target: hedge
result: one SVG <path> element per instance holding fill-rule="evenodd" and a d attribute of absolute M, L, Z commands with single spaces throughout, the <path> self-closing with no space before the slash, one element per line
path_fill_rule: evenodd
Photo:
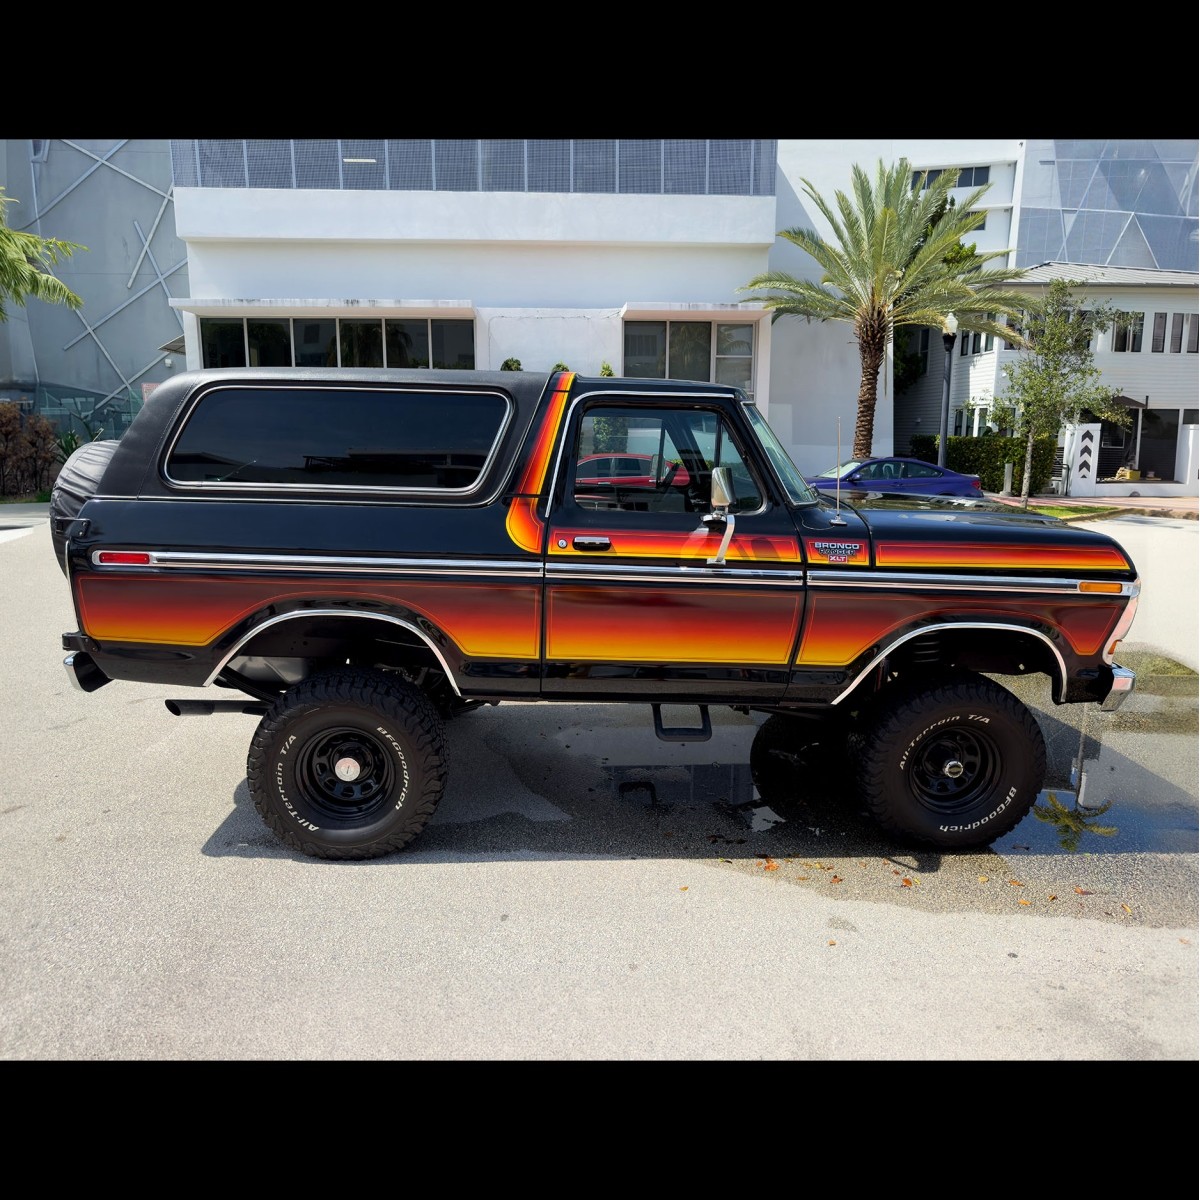
<path fill-rule="evenodd" d="M 989 434 L 977 437 L 953 436 L 948 438 L 945 464 L 950 470 L 979 475 L 985 491 L 998 493 L 1004 489 L 1005 464 L 1013 463 L 1012 491 L 1021 495 L 1026 451 L 1024 439 Z M 1036 495 L 1046 491 L 1054 469 L 1056 441 L 1053 437 L 1035 438 L 1029 495 Z M 938 436 L 921 434 L 912 436 L 910 450 L 912 456 L 931 463 L 937 463 Z"/>

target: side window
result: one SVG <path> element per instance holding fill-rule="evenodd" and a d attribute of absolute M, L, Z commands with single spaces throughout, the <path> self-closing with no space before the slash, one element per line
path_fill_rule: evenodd
<path fill-rule="evenodd" d="M 658 513 L 708 512 L 713 466 L 728 467 L 735 494 L 734 511 L 751 512 L 762 507 L 762 491 L 724 420 L 718 412 L 689 409 L 651 409 L 639 407 L 606 406 L 589 409 L 581 419 L 573 455 L 574 503 L 589 510 Z"/>
<path fill-rule="evenodd" d="M 472 491 L 492 458 L 511 412 L 508 397 L 489 391 L 432 391 L 355 387 L 336 388 L 266 386 L 255 387 L 216 387 L 200 397 L 168 455 L 165 474 L 172 483 L 201 487 L 396 489 L 449 493 Z"/>
<path fill-rule="evenodd" d="M 913 478 L 930 478 L 939 476 L 942 473 L 934 467 L 915 463 L 904 464 L 902 473 L 904 477 Z"/>

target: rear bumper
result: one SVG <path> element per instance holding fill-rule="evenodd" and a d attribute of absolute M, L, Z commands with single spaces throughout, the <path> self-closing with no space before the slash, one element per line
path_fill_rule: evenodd
<path fill-rule="evenodd" d="M 87 693 L 95 691 L 111 681 L 86 651 L 75 651 L 64 658 L 64 665 L 71 683 L 77 690 Z"/>
<path fill-rule="evenodd" d="M 1112 685 L 1106 697 L 1101 704 L 1101 710 L 1108 712 L 1118 710 L 1134 690 L 1136 679 L 1135 674 L 1132 670 L 1115 665 L 1111 667 L 1113 675 Z"/>

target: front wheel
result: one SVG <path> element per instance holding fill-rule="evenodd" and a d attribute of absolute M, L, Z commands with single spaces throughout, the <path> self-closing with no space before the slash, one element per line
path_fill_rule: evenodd
<path fill-rule="evenodd" d="M 1042 786 L 1046 767 L 1045 741 L 1033 714 L 1005 688 L 983 676 L 964 676 L 925 686 L 913 685 L 881 698 L 869 724 L 856 739 L 857 781 L 862 801 L 883 829 L 915 842 L 952 850 L 986 846 L 1013 829 L 1031 810 Z"/>
<path fill-rule="evenodd" d="M 382 671 L 348 668 L 312 676 L 288 690 L 262 717 L 248 752 L 247 777 L 256 808 L 266 824 L 288 847 L 321 859 L 370 859 L 402 849 L 422 831 L 442 798 L 446 780 L 446 752 L 442 720 L 431 702 L 415 686 Z"/>

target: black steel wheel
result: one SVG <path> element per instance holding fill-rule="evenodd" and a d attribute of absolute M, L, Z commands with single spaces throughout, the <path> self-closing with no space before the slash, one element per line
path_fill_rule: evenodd
<path fill-rule="evenodd" d="M 882 697 L 853 741 L 860 798 L 877 822 L 888 831 L 920 844 L 958 850 L 988 845 L 1011 830 L 1031 811 L 1044 781 L 1046 765 L 1045 741 L 1035 717 L 1011 692 L 984 676 L 964 675 L 921 685 L 908 685 Z"/>
<path fill-rule="evenodd" d="M 400 850 L 422 831 L 438 805 L 446 783 L 446 751 L 442 720 L 432 703 L 413 685 L 380 670 L 345 668 L 313 676 L 290 689 L 263 715 L 248 752 L 247 777 L 255 806 L 268 827 L 291 848 L 311 856 L 329 859 L 368 859 Z"/>

